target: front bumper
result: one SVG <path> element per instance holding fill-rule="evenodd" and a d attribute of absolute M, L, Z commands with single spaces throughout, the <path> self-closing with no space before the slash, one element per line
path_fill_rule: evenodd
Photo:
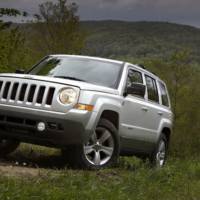
<path fill-rule="evenodd" d="M 60 113 L 38 110 L 15 107 L 0 105 L 0 136 L 1 138 L 18 140 L 22 142 L 42 145 L 46 146 L 59 147 L 63 147 L 70 144 L 80 144 L 84 142 L 94 130 L 86 129 L 88 122 L 92 116 L 92 112 L 84 111 L 73 109 L 64 114 Z M 38 122 L 44 122 L 47 128 L 43 131 L 38 131 L 37 126 Z"/>

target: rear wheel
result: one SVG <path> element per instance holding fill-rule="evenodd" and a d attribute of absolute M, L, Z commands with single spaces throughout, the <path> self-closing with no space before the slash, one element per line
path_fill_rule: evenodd
<path fill-rule="evenodd" d="M 19 145 L 21 143 L 19 142 L 14 140 L 0 139 L 0 156 L 5 156 L 15 151 Z"/>
<path fill-rule="evenodd" d="M 150 159 L 153 166 L 158 167 L 163 167 L 165 165 L 167 157 L 168 142 L 165 135 L 163 134 L 162 134 L 159 140 L 155 150 L 152 155 Z"/>
<path fill-rule="evenodd" d="M 78 146 L 68 147 L 68 148 L 64 150 L 64 154 L 69 163 L 77 167 L 92 169 L 99 169 L 101 168 L 110 166 L 117 163 L 117 161 L 119 154 L 119 140 L 117 132 L 117 130 L 113 124 L 109 121 L 106 119 L 101 119 L 97 126 L 95 131 L 90 137 L 84 144 Z"/>

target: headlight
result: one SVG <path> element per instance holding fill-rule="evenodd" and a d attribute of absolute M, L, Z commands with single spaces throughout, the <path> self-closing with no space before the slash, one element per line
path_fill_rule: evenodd
<path fill-rule="evenodd" d="M 70 88 L 65 88 L 67 89 L 63 89 L 60 93 L 59 98 L 61 103 L 65 104 L 69 104 L 74 103 L 77 97 L 77 93 L 74 89 Z"/>

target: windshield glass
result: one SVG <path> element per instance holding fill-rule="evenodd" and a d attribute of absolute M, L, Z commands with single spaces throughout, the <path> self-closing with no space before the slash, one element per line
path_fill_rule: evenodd
<path fill-rule="evenodd" d="M 63 57 L 59 56 L 57 57 L 53 56 L 49 56 L 43 60 L 27 73 L 34 75 L 36 75 L 47 76 L 74 80 L 87 82 L 108 87 L 115 88 L 118 86 L 118 81 L 122 68 L 122 64 L 115 63 L 96 60 L 87 58 L 69 57 Z"/>

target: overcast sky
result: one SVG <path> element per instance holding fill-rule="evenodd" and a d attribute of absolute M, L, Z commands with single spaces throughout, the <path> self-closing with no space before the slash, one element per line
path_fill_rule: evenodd
<path fill-rule="evenodd" d="M 117 20 L 140 21 L 166 21 L 179 23 L 191 25 L 195 26 L 200 27 L 200 0 L 74 0 L 79 6 L 79 13 L 81 20 L 95 20 L 110 19 Z M 38 8 L 38 4 L 47 1 L 45 0 L 0 0 L 0 7 L 10 7 L 28 11 L 30 13 L 36 13 Z"/>

